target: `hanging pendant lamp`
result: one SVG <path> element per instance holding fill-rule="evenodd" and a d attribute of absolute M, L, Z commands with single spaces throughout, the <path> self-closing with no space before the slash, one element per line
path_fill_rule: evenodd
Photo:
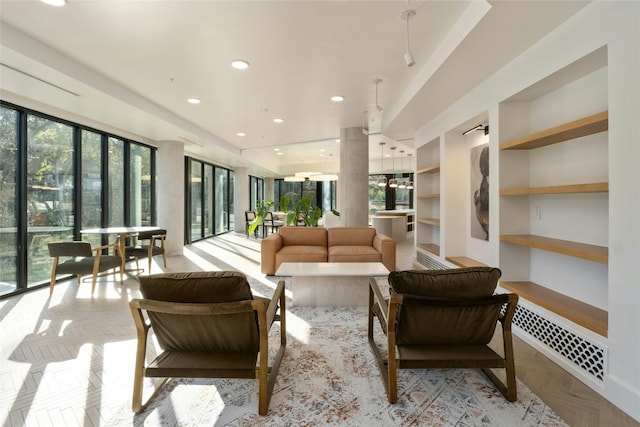
<path fill-rule="evenodd" d="M 398 179 L 396 178 L 395 163 L 395 153 L 396 147 L 391 147 L 392 153 L 392 168 L 393 176 L 394 176 L 389 182 L 389 187 L 394 188 L 398 187 L 399 183 L 398 184 Z"/>
<path fill-rule="evenodd" d="M 407 187 L 407 181 L 403 178 L 401 177 L 401 178 L 398 183 L 398 188 L 399 188 L 403 189 Z M 400 151 L 401 161 L 401 165 L 400 172 L 401 176 L 402 176 L 403 172 L 403 158 L 404 150 L 402 150 Z"/>

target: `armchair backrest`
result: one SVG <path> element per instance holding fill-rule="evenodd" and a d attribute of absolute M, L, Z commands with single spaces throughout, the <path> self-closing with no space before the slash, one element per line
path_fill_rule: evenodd
<path fill-rule="evenodd" d="M 140 240 L 150 240 L 153 236 L 158 235 L 166 235 L 168 232 L 164 229 L 157 229 L 155 230 L 140 232 L 137 235 L 137 239 Z"/>
<path fill-rule="evenodd" d="M 488 267 L 473 267 L 457 269 L 391 272 L 389 278 L 392 294 L 402 294 L 402 300 L 397 314 L 396 332 L 398 345 L 413 345 L 486 344 L 492 339 L 498 318 L 501 314 L 502 306 L 507 301 L 505 295 L 493 295 L 501 274 L 500 269 Z"/>
<path fill-rule="evenodd" d="M 145 299 L 183 304 L 218 304 L 246 302 L 246 311 L 217 315 L 171 314 L 154 311 L 148 311 L 150 321 L 160 345 L 164 350 L 236 353 L 257 353 L 259 348 L 259 339 L 257 322 L 255 314 L 251 308 L 252 293 L 246 276 L 240 272 L 224 271 L 219 272 L 170 273 L 145 276 L 140 276 L 140 291 Z"/>
<path fill-rule="evenodd" d="M 75 241 L 70 242 L 48 243 L 48 250 L 51 257 L 89 257 L 93 256 L 90 242 Z"/>

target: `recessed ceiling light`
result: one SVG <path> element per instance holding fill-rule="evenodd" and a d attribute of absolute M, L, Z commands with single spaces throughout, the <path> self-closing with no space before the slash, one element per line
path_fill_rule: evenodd
<path fill-rule="evenodd" d="M 247 69 L 249 67 L 249 63 L 247 61 L 239 59 L 237 59 L 231 61 L 231 65 L 234 69 L 243 70 Z"/>
<path fill-rule="evenodd" d="M 187 101 L 189 103 L 194 104 L 198 104 L 202 101 L 200 99 L 196 98 L 188 98 Z"/>
<path fill-rule="evenodd" d="M 327 151 L 323 148 L 322 148 L 318 151 L 323 152 Z"/>
<path fill-rule="evenodd" d="M 238 131 L 237 136 L 242 137 L 246 136 L 246 133 L 242 132 L 239 132 Z"/>
<path fill-rule="evenodd" d="M 284 122 L 284 119 L 280 118 L 274 118 L 273 121 L 274 123 L 278 123 L 279 124 Z"/>
<path fill-rule="evenodd" d="M 63 6 L 66 4 L 66 0 L 40 0 L 44 3 L 54 6 Z"/>
<path fill-rule="evenodd" d="M 277 155 L 283 155 L 283 152 L 277 152 Z"/>
<path fill-rule="evenodd" d="M 340 143 L 341 140 L 340 139 L 336 139 L 335 142 Z"/>
<path fill-rule="evenodd" d="M 280 151 L 280 150 L 281 149 L 277 148 L 272 149 L 277 152 Z"/>
<path fill-rule="evenodd" d="M 340 102 L 344 101 L 345 97 L 341 95 L 336 95 L 329 98 L 334 102 Z"/>

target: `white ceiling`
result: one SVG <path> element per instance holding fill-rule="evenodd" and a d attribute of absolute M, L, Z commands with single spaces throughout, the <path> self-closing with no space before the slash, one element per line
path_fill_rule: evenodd
<path fill-rule="evenodd" d="M 340 128 L 361 127 L 365 118 L 372 133 L 381 133 L 370 138 L 370 159 L 380 159 L 379 141 L 390 141 L 385 150 L 396 145 L 412 154 L 414 131 L 585 6 L 588 2 L 572 1 L 250 1 L 69 0 L 65 7 L 53 7 L 35 0 L 0 0 L 0 93 L 3 99 L 146 142 L 170 140 L 183 142 L 188 153 L 234 167 L 246 166 L 255 175 L 278 176 L 315 166 L 325 172 L 338 172 Z M 410 23 L 410 45 L 417 64 L 410 68 L 405 65 L 406 25 L 400 14 L 409 8 L 417 11 Z M 249 70 L 239 71 L 230 68 L 231 59 L 243 58 L 251 64 Z M 381 115 L 375 114 L 375 95 L 375 78 L 383 79 L 378 89 L 378 101 L 385 109 Z M 329 98 L 338 94 L 346 97 L 343 103 L 332 103 Z M 202 99 L 198 106 L 186 103 L 188 96 Z M 273 117 L 284 117 L 284 124 L 273 124 Z"/>

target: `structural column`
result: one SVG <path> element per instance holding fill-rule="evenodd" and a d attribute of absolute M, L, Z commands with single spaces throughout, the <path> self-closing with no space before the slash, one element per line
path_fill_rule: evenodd
<path fill-rule="evenodd" d="M 368 137 L 363 134 L 361 126 L 341 129 L 340 160 L 340 177 L 338 182 L 339 192 L 339 200 L 340 222 L 341 226 L 368 226 L 368 206 L 369 198 L 368 194 L 369 150 Z"/>
<path fill-rule="evenodd" d="M 248 168 L 244 167 L 238 167 L 234 169 L 235 174 L 234 197 L 234 231 L 238 233 L 244 233 L 246 230 L 245 211 L 249 209 L 249 179 Z"/>
<path fill-rule="evenodd" d="M 156 164 L 157 168 L 157 204 L 158 226 L 167 230 L 167 237 L 165 249 L 167 255 L 182 255 L 184 244 L 184 225 L 185 221 L 184 214 L 185 196 L 184 179 L 184 148 L 183 143 L 174 141 L 161 141 L 158 145 Z"/>

